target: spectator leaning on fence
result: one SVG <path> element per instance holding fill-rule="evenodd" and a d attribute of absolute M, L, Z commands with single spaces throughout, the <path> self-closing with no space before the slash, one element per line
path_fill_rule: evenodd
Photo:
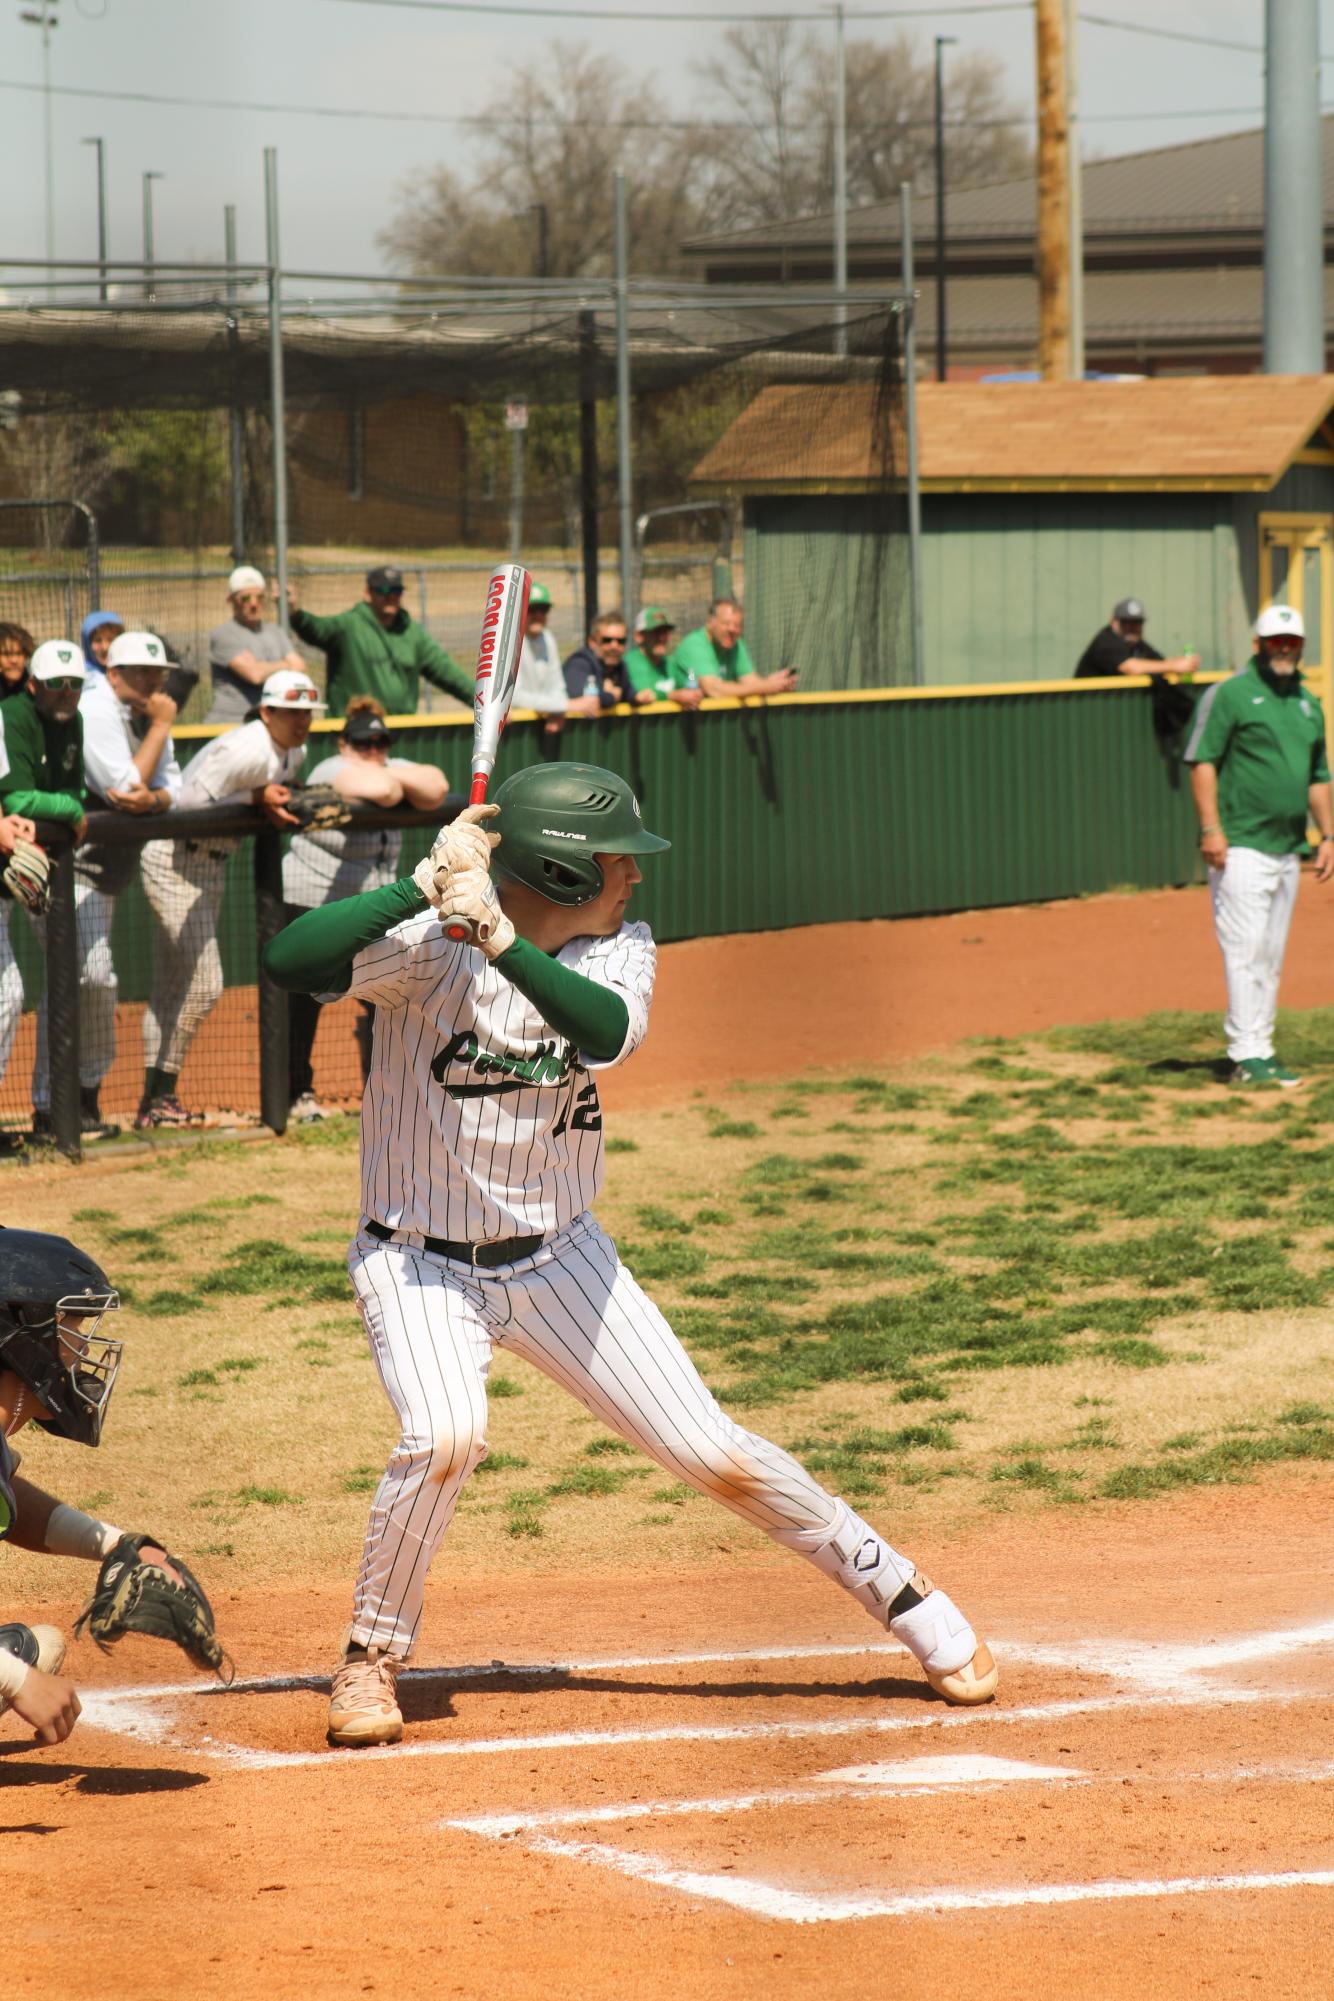
<path fill-rule="evenodd" d="M 11 898 L 7 886 L 0 880 L 0 958 L 0 1079 L 7 1069 L 23 1006 L 23 983 L 11 945 L 6 904 Z M 21 815 L 7 814 L 0 818 L 0 861 L 12 855 L 17 839 L 35 839 L 35 826 L 31 820 Z M 3 708 L 0 704 L 0 793 L 9 770 L 3 726 Z M 22 1143 L 18 1135 L 0 1132 L 0 1151 L 12 1151 Z"/>
<path fill-rule="evenodd" d="M 313 767 L 307 783 L 330 784 L 348 801 L 386 808 L 404 806 L 438 812 L 446 797 L 447 779 L 438 767 L 391 756 L 396 739 L 374 697 L 359 696 L 352 699 L 335 754 Z M 384 887 L 396 880 L 403 834 L 397 829 L 351 829 L 304 830 L 293 837 L 283 865 L 284 900 L 289 923 L 305 911 L 353 895 Z M 322 1003 L 308 994 L 290 993 L 289 997 L 289 1093 L 291 1117 L 300 1123 L 325 1116 L 313 1090 L 312 1053 Z M 374 1008 L 365 1002 L 359 1006 L 355 1029 L 360 1053 L 363 1084 L 369 1069 Z"/>
<path fill-rule="evenodd" d="M 703 694 L 691 668 L 675 666 L 670 658 L 676 630 L 665 611 L 657 607 L 644 607 L 638 616 L 635 626 L 636 646 L 626 655 L 625 666 L 626 674 L 638 701 L 648 696 L 655 702 L 671 702 L 682 708 L 698 708 Z"/>
<path fill-rule="evenodd" d="M 177 706 L 163 688 L 169 664 L 165 645 L 154 633 L 125 632 L 112 639 L 103 672 L 89 672 L 79 702 L 84 734 L 84 767 L 88 807 L 145 817 L 168 812 L 179 796 L 182 780 L 171 736 Z M 84 1139 L 99 1139 L 116 1129 L 101 1119 L 99 1090 L 115 1058 L 117 983 L 110 940 L 116 898 L 140 872 L 142 846 L 136 841 L 91 841 L 82 843 L 73 857 L 80 986 L 80 1072 L 81 1126 Z M 38 1057 L 33 1088 L 35 1131 L 49 1125 L 49 1079 L 46 1046 L 39 1021 Z M 162 979 L 162 967 L 154 960 L 155 987 Z"/>
<path fill-rule="evenodd" d="M 104 672 L 111 643 L 127 628 L 121 615 L 109 609 L 94 609 L 83 621 L 81 629 L 81 641 L 86 666 L 90 673 Z"/>
<path fill-rule="evenodd" d="M 1199 654 L 1192 653 L 1165 658 L 1143 637 L 1147 616 L 1143 602 L 1128 596 L 1115 605 L 1107 625 L 1099 630 L 1089 643 L 1074 670 L 1074 678 L 1109 678 L 1119 674 L 1159 676 L 1176 673 L 1191 673 L 1199 668 Z"/>
<path fill-rule="evenodd" d="M 143 881 L 156 921 L 155 951 L 163 973 L 144 1012 L 145 1085 L 136 1125 L 137 1129 L 195 1123 L 199 1115 L 186 1109 L 179 1099 L 178 1077 L 194 1036 L 222 993 L 223 977 L 216 935 L 228 860 L 238 844 L 238 836 L 203 834 L 147 843 L 142 858 Z M 311 722 L 322 705 L 317 688 L 303 670 L 280 669 L 263 684 L 256 718 L 211 740 L 186 768 L 178 804 L 183 811 L 219 806 L 257 806 L 271 825 L 288 828 L 297 824 L 286 806 L 302 763 Z"/>
<path fill-rule="evenodd" d="M 602 613 L 594 620 L 587 641 L 566 658 L 563 669 L 567 692 L 567 715 L 595 715 L 619 703 L 652 702 L 652 694 L 635 695 L 624 670 L 628 635 L 625 615 L 617 608 Z"/>
<path fill-rule="evenodd" d="M 212 705 L 206 720 L 210 723 L 244 720 L 252 711 L 265 680 L 279 666 L 304 671 L 304 662 L 281 625 L 264 618 L 265 579 L 259 569 L 243 564 L 232 571 L 227 583 L 231 617 L 209 634 L 209 661 L 212 678 Z"/>
<path fill-rule="evenodd" d="M 472 709 L 475 680 L 403 609 L 403 579 L 400 570 L 384 564 L 367 573 L 364 601 L 336 616 L 320 616 L 298 609 L 295 585 L 287 586 L 292 629 L 302 641 L 325 652 L 327 664 L 327 704 L 330 715 L 343 716 L 353 695 L 370 694 L 380 701 L 388 714 L 411 715 L 417 711 L 421 677 Z"/>
<path fill-rule="evenodd" d="M 35 640 L 27 630 L 18 624 L 7 622 L 0 624 L 0 702 L 26 683 L 28 664 L 35 649 Z"/>
<path fill-rule="evenodd" d="M 531 589 L 513 706 L 532 710 L 544 716 L 544 734 L 555 735 L 562 729 L 568 706 L 568 694 L 558 645 L 548 623 L 552 602 L 550 592 L 544 585 L 534 583 Z"/>
<path fill-rule="evenodd" d="M 796 671 L 789 667 L 764 675 L 759 674 L 742 638 L 743 616 L 741 604 L 733 597 L 719 597 L 711 605 L 704 625 L 686 634 L 669 658 L 674 672 L 693 673 L 704 696 L 711 698 L 778 694 L 793 691 L 797 682 Z"/>

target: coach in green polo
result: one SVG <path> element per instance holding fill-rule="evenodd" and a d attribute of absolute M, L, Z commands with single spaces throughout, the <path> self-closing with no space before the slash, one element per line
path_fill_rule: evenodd
<path fill-rule="evenodd" d="M 287 586 L 291 629 L 302 641 L 325 652 L 327 667 L 326 696 L 329 716 L 343 716 L 353 695 L 371 695 L 381 702 L 389 716 L 416 714 L 421 677 L 471 707 L 474 699 L 474 680 L 403 608 L 404 581 L 400 570 L 384 564 L 368 572 L 363 601 L 344 613 L 323 617 L 299 609 L 294 585 Z"/>
<path fill-rule="evenodd" d="M 1243 669 L 1209 689 L 1198 707 L 1185 753 L 1201 828 L 1200 847 L 1208 866 L 1216 932 L 1225 967 L 1228 1003 L 1224 1026 L 1234 1085 L 1243 1088 L 1292 1088 L 1304 1081 L 1276 1058 L 1274 1036 L 1280 974 L 1311 820 L 1320 831 L 1314 875 L 1321 884 L 1334 876 L 1334 816 L 1322 710 L 1298 669 L 1305 636 L 1302 615 L 1290 605 L 1266 606 L 1256 622 L 1256 653 Z"/>

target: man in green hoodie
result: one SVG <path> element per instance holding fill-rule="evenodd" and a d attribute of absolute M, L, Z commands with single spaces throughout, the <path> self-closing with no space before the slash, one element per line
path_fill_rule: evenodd
<path fill-rule="evenodd" d="M 5 813 L 69 825 L 81 841 L 86 827 L 82 719 L 78 707 L 86 672 L 82 649 L 72 641 L 53 640 L 40 645 L 32 655 L 27 679 L 4 703 L 4 735 L 10 770 L 0 781 L 0 799 Z"/>
<path fill-rule="evenodd" d="M 329 716 L 343 716 L 352 697 L 359 694 L 376 697 L 390 717 L 416 714 L 420 677 L 472 707 L 475 681 L 403 608 L 403 579 L 400 570 L 384 564 L 369 571 L 363 600 L 346 612 L 324 617 L 299 609 L 294 585 L 287 586 L 291 629 L 304 642 L 325 652 L 327 665 L 327 705 Z"/>

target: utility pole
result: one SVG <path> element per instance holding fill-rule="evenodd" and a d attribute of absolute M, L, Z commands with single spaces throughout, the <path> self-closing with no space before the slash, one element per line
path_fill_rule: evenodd
<path fill-rule="evenodd" d="M 844 30 L 844 8 L 840 1 L 834 8 L 835 36 L 835 107 L 833 141 L 834 195 L 834 282 L 836 291 L 841 295 L 846 293 L 848 281 L 846 56 Z M 847 307 L 841 296 L 835 310 L 835 352 L 842 357 L 847 354 Z"/>
<path fill-rule="evenodd" d="M 947 375 L 947 342 L 945 252 L 945 196 L 946 180 L 944 124 L 943 53 L 944 46 L 955 44 L 956 37 L 936 36 L 935 44 L 934 122 L 935 126 L 935 176 L 936 345 L 936 380 L 944 383 Z"/>
<path fill-rule="evenodd" d="M 1078 113 L 1077 62 L 1078 0 L 1064 0 L 1065 14 L 1066 70 L 1069 137 L 1068 174 L 1069 180 L 1070 372 L 1073 379 L 1083 380 L 1087 370 L 1083 246 L 1082 182 L 1082 150 Z"/>
<path fill-rule="evenodd" d="M 37 7 L 21 10 L 19 18 L 22 22 L 40 27 L 41 32 L 45 175 L 45 254 L 48 264 L 54 264 L 55 256 L 53 181 L 53 144 L 51 111 L 50 34 L 58 25 L 58 0 L 38 0 Z"/>
<path fill-rule="evenodd" d="M 108 220 L 105 166 L 105 140 L 100 137 L 82 139 L 81 144 L 96 147 L 97 175 L 99 294 L 102 303 L 107 303 L 109 295 L 107 262 L 108 258 Z"/>
<path fill-rule="evenodd" d="M 1264 295 L 1264 372 L 1311 374 L 1324 371 L 1322 174 L 1319 93 L 1320 67 L 1317 0 L 1266 0 Z"/>
<path fill-rule="evenodd" d="M 142 174 L 142 212 L 144 280 L 144 298 L 151 303 L 155 296 L 155 276 L 154 272 L 155 252 L 152 182 L 166 177 L 162 171 L 150 170 Z"/>
<path fill-rule="evenodd" d="M 1067 380 L 1071 374 L 1069 130 L 1063 0 L 1036 0 L 1037 105 L 1038 117 L 1038 188 L 1039 370 L 1042 380 Z"/>
<path fill-rule="evenodd" d="M 229 413 L 229 471 L 232 561 L 239 566 L 245 559 L 244 465 L 245 459 L 244 414 L 234 394 Z M 237 262 L 236 206 L 227 203 L 224 207 L 224 254 L 227 270 L 225 289 L 229 303 L 236 299 L 238 290 L 235 267 Z M 229 343 L 235 353 L 238 331 L 236 316 L 229 312 L 228 321 Z M 286 616 L 284 606 L 279 616 Z"/>

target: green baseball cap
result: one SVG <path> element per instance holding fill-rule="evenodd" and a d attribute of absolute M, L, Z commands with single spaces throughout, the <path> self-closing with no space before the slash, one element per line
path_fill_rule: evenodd
<path fill-rule="evenodd" d="M 550 591 L 545 585 L 533 583 L 530 589 L 528 603 L 529 609 L 542 608 L 549 608 L 552 603 Z"/>
<path fill-rule="evenodd" d="M 663 608 L 650 606 L 641 610 L 635 624 L 635 633 L 643 634 L 664 629 L 675 630 L 675 622 Z"/>

